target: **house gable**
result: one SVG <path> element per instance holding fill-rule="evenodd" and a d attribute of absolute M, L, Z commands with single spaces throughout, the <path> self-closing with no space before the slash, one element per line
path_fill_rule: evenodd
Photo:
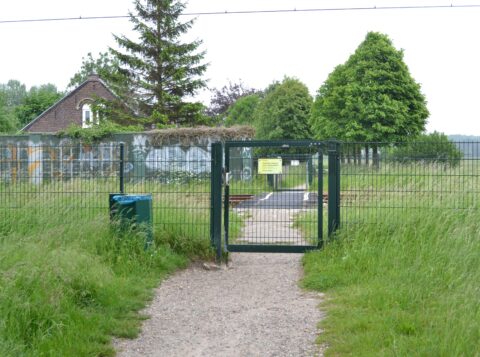
<path fill-rule="evenodd" d="M 115 95 L 97 75 L 91 75 L 89 78 L 57 102 L 24 127 L 21 131 L 28 132 L 51 133 L 66 129 L 72 124 L 82 126 L 82 106 L 86 103 L 92 103 L 94 98 L 100 98 L 111 101 L 116 99 Z"/>

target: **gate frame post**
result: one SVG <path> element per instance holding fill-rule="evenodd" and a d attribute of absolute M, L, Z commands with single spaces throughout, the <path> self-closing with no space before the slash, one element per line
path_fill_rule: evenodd
<path fill-rule="evenodd" d="M 121 194 L 125 194 L 124 177 L 124 171 L 125 171 L 124 167 L 125 163 L 125 144 L 122 142 L 120 142 L 119 147 L 119 190 Z"/>
<path fill-rule="evenodd" d="M 324 245 L 324 237 L 323 233 L 324 228 L 323 221 L 323 192 L 324 184 L 323 175 L 324 171 L 323 158 L 324 148 L 323 150 L 323 145 L 320 145 L 318 151 L 317 177 L 317 230 L 318 234 L 317 239 L 318 239 L 317 246 L 320 249 L 322 249 Z"/>
<path fill-rule="evenodd" d="M 328 236 L 331 237 L 340 226 L 340 142 L 336 140 L 329 140 L 328 143 Z"/>
<path fill-rule="evenodd" d="M 220 263 L 222 255 L 221 228 L 222 220 L 221 213 L 222 215 L 222 176 L 223 154 L 223 150 L 222 143 L 217 142 L 211 144 L 211 203 L 210 226 L 210 234 L 211 244 L 215 250 L 217 263 Z"/>

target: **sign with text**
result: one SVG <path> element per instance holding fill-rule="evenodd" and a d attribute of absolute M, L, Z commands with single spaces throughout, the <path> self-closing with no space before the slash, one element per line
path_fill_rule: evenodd
<path fill-rule="evenodd" d="M 281 174 L 282 172 L 282 159 L 280 158 L 262 158 L 258 159 L 258 173 L 261 174 Z"/>

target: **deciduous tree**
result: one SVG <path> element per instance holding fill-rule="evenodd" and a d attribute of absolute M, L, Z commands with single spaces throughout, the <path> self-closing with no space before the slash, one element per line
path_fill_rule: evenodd
<path fill-rule="evenodd" d="M 37 87 L 35 86 L 30 88 L 22 103 L 14 109 L 15 114 L 21 127 L 23 127 L 61 98 L 63 94 L 57 90 L 56 86 L 52 84 L 47 84 Z"/>
<path fill-rule="evenodd" d="M 370 32 L 356 50 L 345 63 L 336 67 L 319 90 L 312 109 L 311 122 L 315 136 L 320 139 L 332 137 L 350 141 L 390 142 L 403 141 L 416 136 L 424 131 L 429 113 L 424 95 L 421 93 L 420 86 L 412 77 L 407 66 L 403 60 L 403 51 L 395 49 L 391 41 L 385 34 Z"/>
<path fill-rule="evenodd" d="M 255 126 L 255 115 L 257 108 L 261 102 L 261 98 L 259 94 L 252 94 L 250 95 L 244 96 L 237 99 L 228 109 L 226 113 L 225 126 L 241 125 L 248 125 Z"/>
<path fill-rule="evenodd" d="M 12 108 L 21 104 L 27 94 L 26 86 L 17 80 L 10 80 L 5 84 L 0 84 L 0 92 L 4 93 L 3 99 L 6 107 Z"/>
<path fill-rule="evenodd" d="M 237 83 L 229 82 L 228 85 L 224 85 L 221 89 L 215 88 L 211 90 L 212 96 L 209 107 L 207 108 L 206 113 L 209 116 L 213 118 L 221 118 L 216 121 L 223 122 L 228 110 L 237 100 L 241 98 L 258 92 L 257 90 L 250 88 L 246 87 L 241 81 Z"/>
<path fill-rule="evenodd" d="M 98 53 L 98 57 L 94 57 L 90 52 L 87 56 L 82 58 L 82 64 L 80 70 L 69 80 L 68 89 L 70 90 L 84 82 L 92 72 L 96 74 L 102 79 L 106 81 L 109 87 L 113 87 L 117 84 L 114 80 L 115 74 L 118 70 L 119 63 L 117 59 L 108 52 Z"/>
<path fill-rule="evenodd" d="M 452 142 L 448 138 L 445 134 L 436 132 L 429 134 L 422 134 L 414 141 L 407 142 L 394 148 L 388 153 L 391 160 L 407 163 L 436 164 L 441 164 L 446 167 L 449 166 L 454 167 L 459 165 L 463 155 L 459 148 Z"/>
<path fill-rule="evenodd" d="M 4 92 L 0 91 L 0 133 L 10 133 L 14 131 L 18 125 L 16 118 L 13 113 L 11 107 L 7 106 L 7 98 Z"/>
<path fill-rule="evenodd" d="M 310 128 L 308 120 L 312 104 L 312 98 L 307 88 L 303 83 L 296 79 L 286 77 L 281 83 L 270 86 L 264 99 L 260 103 L 256 115 L 256 121 L 257 137 L 261 139 L 302 139 L 309 138 L 311 134 Z"/>

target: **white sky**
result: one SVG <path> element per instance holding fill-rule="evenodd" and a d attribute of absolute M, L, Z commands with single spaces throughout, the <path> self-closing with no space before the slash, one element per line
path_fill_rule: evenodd
<path fill-rule="evenodd" d="M 378 31 L 389 35 L 396 47 L 405 49 L 405 60 L 413 76 L 422 86 L 431 114 L 427 129 L 453 134 L 480 135 L 480 92 L 477 88 L 480 82 L 480 8 L 453 9 L 349 11 L 269 14 L 199 16 L 187 37 L 203 40 L 203 49 L 207 51 L 206 60 L 210 65 L 206 74 L 210 87 L 220 87 L 231 81 L 241 80 L 250 87 L 262 89 L 275 80 L 280 80 L 286 75 L 296 77 L 305 83 L 313 96 L 336 65 L 345 62 L 364 38 L 368 31 Z M 89 52 L 95 55 L 115 45 L 112 34 L 124 34 L 134 38 L 128 19 L 0 24 L 1 51 L 0 64 L 0 84 L 16 78 L 29 86 L 52 83 L 63 91 L 70 79 L 80 67 L 82 59 Z M 88 0 L 76 1 L 54 0 L 2 0 L 0 4 L 0 20 L 111 15 L 124 15 L 134 8 L 132 0 Z M 190 0 L 186 12 L 280 9 L 289 9 L 405 5 L 421 5 L 480 4 L 479 0 L 466 1 L 454 0 L 350 0 Z M 198 97 L 208 104 L 209 93 L 203 93 Z"/>

